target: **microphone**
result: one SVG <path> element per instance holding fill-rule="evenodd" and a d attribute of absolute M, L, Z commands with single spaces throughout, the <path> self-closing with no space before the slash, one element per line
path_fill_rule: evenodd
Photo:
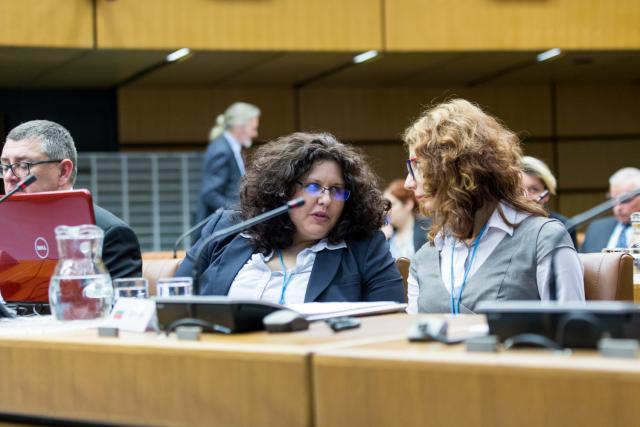
<path fill-rule="evenodd" d="M 2 203 L 6 200 L 11 196 L 21 190 L 23 191 L 30 185 L 34 183 L 37 179 L 35 175 L 30 174 L 26 177 L 20 182 L 18 183 L 16 187 L 6 194 L 1 198 L 0 199 L 0 203 Z"/>
<path fill-rule="evenodd" d="M 640 189 L 635 190 L 624 194 L 614 199 L 611 199 L 597 205 L 592 208 L 569 219 L 565 224 L 568 233 L 572 232 L 579 226 L 594 219 L 598 216 L 608 211 L 618 204 L 629 202 L 640 195 Z M 559 236 L 554 242 L 551 261 L 550 264 L 549 281 L 550 299 L 553 301 L 557 300 L 557 290 L 555 278 L 555 272 L 553 256 L 556 249 L 556 245 L 560 242 Z"/>
<path fill-rule="evenodd" d="M 289 201 L 284 205 L 272 210 L 261 214 L 255 217 L 226 228 L 220 230 L 212 234 L 205 239 L 199 249 L 196 253 L 194 259 L 194 264 L 192 272 L 193 282 L 193 295 L 198 296 L 200 292 L 199 286 L 201 257 L 207 247 L 212 241 L 226 237 L 243 231 L 253 226 L 261 223 L 299 207 L 303 206 L 305 202 L 304 198 L 300 197 Z"/>
<path fill-rule="evenodd" d="M 223 208 L 221 207 L 201 221 L 189 229 L 178 237 L 174 244 L 173 251 L 173 259 L 177 258 L 177 254 L 178 248 L 181 242 L 188 236 L 203 226 L 216 214 Z"/>

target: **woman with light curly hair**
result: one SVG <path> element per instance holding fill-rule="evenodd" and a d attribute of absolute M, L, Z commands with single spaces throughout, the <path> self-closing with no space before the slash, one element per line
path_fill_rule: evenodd
<path fill-rule="evenodd" d="M 351 147 L 341 143 L 329 134 L 294 133 L 277 139 L 257 149 L 241 187 L 240 211 L 222 211 L 213 216 L 203 230 L 200 241 L 191 249 L 176 275 L 190 275 L 202 241 L 217 231 L 281 206 L 291 199 L 303 197 L 306 202 L 303 206 L 251 228 L 244 233 L 215 240 L 203 252 L 206 266 L 201 277 L 202 295 L 227 295 L 234 298 L 260 300 L 283 304 L 310 302 L 404 301 L 404 290 L 401 278 L 381 230 L 388 207 L 378 187 L 378 181 L 361 154 Z"/>
<path fill-rule="evenodd" d="M 548 218 L 540 206 L 526 198 L 521 181 L 521 147 L 517 136 L 477 106 L 463 99 L 455 99 L 429 109 L 406 130 L 404 138 L 410 154 L 407 164 L 408 174 L 405 185 L 414 192 L 423 212 L 431 216 L 432 220 L 428 243 L 415 255 L 411 266 L 409 282 L 409 312 L 430 312 L 473 313 L 479 301 L 550 299 L 550 272 L 555 271 L 558 300 L 584 300 L 583 273 L 581 264 L 568 234 L 560 221 Z"/>

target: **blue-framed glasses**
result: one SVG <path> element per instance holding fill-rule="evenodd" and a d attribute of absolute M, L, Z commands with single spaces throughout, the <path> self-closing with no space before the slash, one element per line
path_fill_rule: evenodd
<path fill-rule="evenodd" d="M 416 176 L 414 170 L 414 169 L 418 169 L 417 161 L 417 157 L 410 157 L 410 158 L 406 160 L 406 163 L 407 171 L 414 181 L 416 180 Z"/>
<path fill-rule="evenodd" d="M 339 187 L 324 187 L 319 184 L 315 183 L 303 183 L 299 181 L 295 181 L 302 186 L 305 192 L 311 196 L 316 197 L 320 197 L 324 191 L 328 191 L 331 198 L 336 201 L 344 201 L 348 200 L 351 192 L 345 188 Z"/>

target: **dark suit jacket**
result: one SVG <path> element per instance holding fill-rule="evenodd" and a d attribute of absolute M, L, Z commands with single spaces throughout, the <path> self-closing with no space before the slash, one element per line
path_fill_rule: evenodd
<path fill-rule="evenodd" d="M 586 230 L 585 239 L 580 252 L 586 253 L 599 252 L 606 247 L 613 231 L 617 224 L 617 219 L 611 216 L 596 220 L 591 223 Z"/>
<path fill-rule="evenodd" d="M 401 275 L 396 267 L 383 234 L 379 231 L 365 239 L 346 242 L 347 248 L 332 250 L 325 249 L 317 253 L 305 295 L 305 302 L 328 302 L 391 301 L 404 302 L 404 293 Z M 227 295 L 236 275 L 256 250 L 248 238 L 238 235 L 219 240 L 213 240 L 202 256 L 208 266 L 201 277 L 200 293 L 206 295 Z M 175 276 L 191 276 L 194 263 L 194 257 L 200 247 L 203 240 L 214 232 L 239 222 L 237 216 L 231 211 L 224 211 L 215 215 L 203 230 L 201 238 L 188 253 Z"/>
<path fill-rule="evenodd" d="M 553 211 L 549 211 L 548 213 L 550 218 L 556 219 L 560 221 L 564 226 L 568 220 L 568 218 L 558 213 Z M 573 244 L 577 251 L 578 247 L 578 246 L 576 234 L 575 230 L 574 230 L 569 233 L 572 240 Z"/>
<path fill-rule="evenodd" d="M 196 217 L 196 221 L 199 222 L 216 211 L 219 207 L 230 208 L 235 207 L 239 201 L 239 190 L 241 178 L 241 173 L 228 141 L 222 136 L 221 136 L 210 142 L 205 153 L 204 157 L 202 173 L 202 182 Z"/>
<path fill-rule="evenodd" d="M 94 204 L 94 209 L 96 225 L 104 231 L 103 249 L 102 256 L 104 263 L 112 278 L 137 277 L 142 277 L 142 264 L 140 247 L 137 237 L 131 228 L 124 222 L 108 211 Z"/>

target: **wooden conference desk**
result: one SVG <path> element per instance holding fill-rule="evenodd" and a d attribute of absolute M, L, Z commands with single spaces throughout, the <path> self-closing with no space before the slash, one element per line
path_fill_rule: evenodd
<path fill-rule="evenodd" d="M 398 314 L 363 319 L 362 328 L 335 334 L 324 324 L 313 324 L 310 331 L 287 334 L 253 333 L 233 336 L 207 335 L 199 342 L 178 341 L 172 336 L 122 334 L 120 338 L 98 338 L 96 331 L 66 332 L 60 335 L 23 338 L 0 338 L 0 361 L 4 378 L 0 385 L 0 413 L 131 425 L 242 426 L 448 426 L 454 424 L 472 426 L 635 425 L 640 418 L 640 360 L 604 359 L 591 352 L 577 352 L 572 355 L 555 355 L 543 351 L 517 350 L 495 354 L 466 353 L 462 346 L 446 346 L 436 343 L 408 343 L 404 337 L 408 326 L 417 317 Z"/>
<path fill-rule="evenodd" d="M 168 338 L 163 335 L 121 333 L 120 338 L 99 338 L 96 330 L 68 332 L 55 335 L 14 338 L 0 337 L 0 367 L 3 377 L 0 383 L 0 413 L 130 425 L 239 426 L 309 426 L 314 424 L 311 367 L 311 355 L 318 350 L 403 337 L 408 319 L 406 314 L 366 318 L 364 327 L 335 334 L 323 323 L 313 324 L 309 331 L 285 334 L 250 333 L 227 336 L 206 333 L 201 341 L 177 341 L 174 335 Z"/>

